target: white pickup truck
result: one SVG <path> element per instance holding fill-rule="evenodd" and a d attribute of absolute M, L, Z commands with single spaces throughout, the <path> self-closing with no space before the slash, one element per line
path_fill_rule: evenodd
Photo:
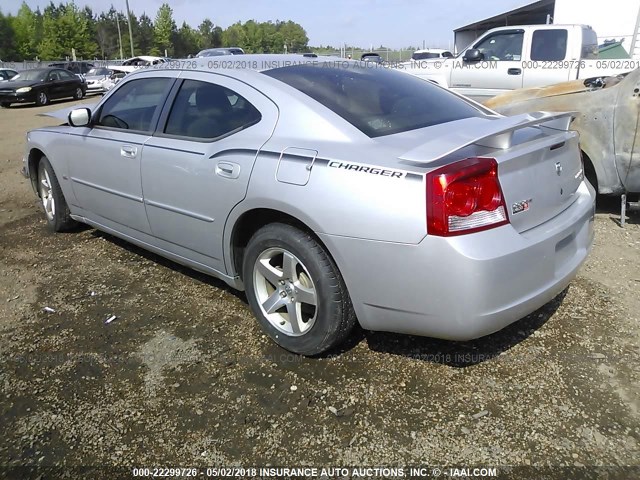
<path fill-rule="evenodd" d="M 549 24 L 502 27 L 487 31 L 456 57 L 447 59 L 411 61 L 399 64 L 399 68 L 409 73 L 429 80 L 480 101 L 514 89 L 549 85 L 566 81 L 628 72 L 640 66 L 640 61 L 629 60 L 598 59 L 598 46 L 596 33 L 591 27 L 583 25 L 571 25 Z"/>

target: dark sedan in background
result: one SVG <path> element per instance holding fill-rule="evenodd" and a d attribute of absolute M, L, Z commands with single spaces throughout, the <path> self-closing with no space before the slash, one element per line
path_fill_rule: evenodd
<path fill-rule="evenodd" d="M 86 90 L 86 83 L 69 71 L 57 68 L 41 68 L 24 71 L 7 81 L 0 84 L 0 105 L 5 108 L 14 103 L 35 103 L 39 106 L 46 105 L 53 99 L 71 97 L 79 100 L 84 97 Z"/>

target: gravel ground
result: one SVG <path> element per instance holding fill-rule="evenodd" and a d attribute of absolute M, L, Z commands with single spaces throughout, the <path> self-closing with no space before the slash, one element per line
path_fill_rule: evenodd
<path fill-rule="evenodd" d="M 0 370 L 0 466 L 233 466 L 318 466 L 405 465 L 578 467 L 579 476 L 603 477 L 611 473 L 591 466 L 638 466 L 640 457 L 639 364 L 640 215 L 630 211 L 624 230 L 618 224 L 617 203 L 603 198 L 596 219 L 596 245 L 574 283 L 554 301 L 503 331 L 476 341 L 461 343 L 357 330 L 343 350 L 319 359 L 300 358 L 277 348 L 262 334 L 243 297 L 216 280 L 191 271 L 90 228 L 67 234 L 50 234 L 28 183 L 19 174 L 26 130 L 57 122 L 36 113 L 73 104 L 61 102 L 48 107 L 20 107 L 0 110 Z M 638 478 L 640 470 L 622 470 L 606 478 Z M 520 476 L 539 476 L 542 470 L 524 469 Z"/>

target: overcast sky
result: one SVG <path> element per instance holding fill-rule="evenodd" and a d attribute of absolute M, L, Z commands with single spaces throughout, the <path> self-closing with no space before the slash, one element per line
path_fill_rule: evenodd
<path fill-rule="evenodd" d="M 490 2 L 470 0 L 326 0 L 315 2 L 300 0 L 237 0 L 231 1 L 195 0 L 169 0 L 178 27 L 184 20 L 194 28 L 206 17 L 224 28 L 237 21 L 246 21 L 252 19 L 259 21 L 292 20 L 302 25 L 306 29 L 310 46 L 329 45 L 337 47 L 345 43 L 364 47 L 384 45 L 394 48 L 409 46 L 421 46 L 424 40 L 427 46 L 446 47 L 453 42 L 453 29 L 464 25 L 532 2 L 525 0 L 494 0 Z M 166 0 L 129 0 L 130 7 L 137 16 L 145 12 L 154 20 L 158 7 Z M 76 0 L 78 6 L 88 5 L 96 12 L 107 10 L 110 2 L 102 0 Z M 2 0 L 2 12 L 16 14 L 23 0 Z M 27 0 L 27 4 L 34 9 L 39 6 L 42 11 L 49 0 Z M 125 0 L 113 0 L 115 8 L 125 11 Z"/>

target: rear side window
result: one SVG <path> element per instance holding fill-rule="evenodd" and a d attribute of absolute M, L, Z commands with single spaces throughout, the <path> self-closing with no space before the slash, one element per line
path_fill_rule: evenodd
<path fill-rule="evenodd" d="M 564 60 L 566 56 L 568 32 L 564 29 L 551 29 L 549 30 L 536 30 L 533 34 L 532 39 L 531 60 L 538 61 L 557 61 Z"/>
<path fill-rule="evenodd" d="M 119 129 L 146 132 L 150 132 L 154 129 L 153 121 L 163 104 L 173 79 L 165 78 L 145 78 L 130 81 L 122 85 L 104 104 L 98 118 L 97 125 Z"/>
<path fill-rule="evenodd" d="M 59 70 L 61 71 L 58 71 L 58 74 L 62 80 L 69 80 L 76 79 L 77 77 L 71 73 L 67 71 L 63 70 Z"/>
<path fill-rule="evenodd" d="M 217 138 L 248 127 L 260 121 L 261 115 L 259 111 L 244 98 L 232 90 L 212 83 L 192 80 L 185 80 L 182 85 L 171 109 L 164 132 L 165 134 L 206 140 Z"/>
<path fill-rule="evenodd" d="M 281 81 L 302 92 L 331 110 L 370 137 L 376 137 L 403 132 L 471 117 L 482 115 L 481 111 L 466 101 L 429 82 L 408 74 L 379 67 L 370 68 L 350 65 L 347 67 L 312 65 L 296 65 L 269 70 L 262 73 Z"/>

